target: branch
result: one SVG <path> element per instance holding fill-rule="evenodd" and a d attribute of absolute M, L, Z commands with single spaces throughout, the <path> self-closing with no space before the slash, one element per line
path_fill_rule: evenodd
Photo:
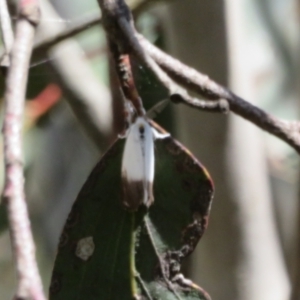
<path fill-rule="evenodd" d="M 4 199 L 7 205 L 7 211 L 14 256 L 17 270 L 18 285 L 15 299 L 21 300 L 26 299 L 41 300 L 45 300 L 41 281 L 35 258 L 35 248 L 30 226 L 26 202 L 24 194 L 24 180 L 22 164 L 22 149 L 21 136 L 23 112 L 28 73 L 28 69 L 31 55 L 35 30 L 39 20 L 39 9 L 37 0 L 21 0 L 19 3 L 19 14 L 16 26 L 16 31 L 15 40 L 10 57 L 10 64 L 6 83 L 5 98 L 5 111 L 3 128 L 4 144 L 5 174 Z"/>
<path fill-rule="evenodd" d="M 160 50 L 140 35 L 136 35 L 140 44 L 146 53 L 148 53 L 156 63 L 162 67 L 175 81 L 189 89 L 208 99 L 220 101 L 217 106 L 216 111 L 226 111 L 227 107 L 226 101 L 229 105 L 229 110 L 241 116 L 262 129 L 284 141 L 295 149 L 300 154 L 300 123 L 297 121 L 285 121 L 277 118 L 241 98 L 229 90 L 213 81 L 206 75 L 202 74 L 194 69 L 189 67 Z M 183 98 L 181 94 L 181 100 L 179 101 L 186 103 L 185 104 L 196 108 L 200 108 L 211 105 L 213 111 L 215 103 L 213 102 L 207 102 L 209 105 L 204 101 L 187 97 Z M 89 26 L 89 22 L 79 25 L 78 29 L 83 30 Z M 64 33 L 61 34 L 61 40 L 64 36 Z M 77 33 L 82 31 L 78 30 Z M 99 17 L 99 23 L 101 21 Z"/>
<path fill-rule="evenodd" d="M 0 59 L 0 63 L 2 67 L 3 66 L 8 67 L 10 63 L 9 59 L 9 55 L 11 51 L 14 39 L 13 32 L 11 24 L 10 16 L 9 15 L 8 8 L 6 0 L 0 0 L 0 15 L 1 31 L 3 40 L 4 48 L 5 50 Z"/>
<path fill-rule="evenodd" d="M 172 100 L 176 98 L 176 103 L 182 101 L 187 103 L 190 105 L 194 103 L 198 109 L 214 112 L 216 111 L 221 112 L 226 111 L 226 103 L 224 106 L 224 100 L 220 102 L 218 100 L 214 103 L 208 103 L 192 97 L 188 94 L 186 90 L 173 81 L 166 72 L 162 70 L 152 58 L 152 57 L 147 54 L 141 46 L 136 36 L 136 31 L 133 25 L 133 19 L 130 10 L 122 0 L 98 0 L 100 6 L 102 11 L 102 23 L 106 31 L 109 41 L 117 45 L 121 53 L 126 54 L 133 54 L 151 70 L 152 70 L 163 86 L 165 86 L 169 92 L 170 98 Z"/>
<path fill-rule="evenodd" d="M 187 88 L 211 100 L 218 99 L 224 99 L 228 101 L 230 110 L 251 122 L 264 130 L 286 142 L 291 146 L 300 154 L 300 122 L 296 121 L 285 121 L 277 118 L 248 102 L 235 94 L 229 90 L 210 79 L 207 75 L 202 74 L 194 69 L 189 67 L 160 50 L 140 35 L 137 35 L 142 46 L 149 55 L 175 80 Z"/>
<path fill-rule="evenodd" d="M 95 13 L 95 14 L 87 16 L 82 19 L 78 22 L 74 21 L 70 27 L 66 28 L 54 36 L 43 37 L 40 41 L 36 42 L 34 46 L 34 54 L 36 54 L 36 52 L 42 53 L 46 53 L 50 48 L 67 39 L 73 37 L 78 34 L 92 27 L 101 23 L 101 17 L 99 13 Z"/>

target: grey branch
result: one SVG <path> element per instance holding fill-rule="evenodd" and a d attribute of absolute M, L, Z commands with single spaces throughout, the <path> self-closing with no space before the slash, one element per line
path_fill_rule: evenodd
<path fill-rule="evenodd" d="M 224 99 L 228 102 L 230 111 L 231 111 L 253 123 L 262 129 L 279 138 L 286 142 L 291 146 L 300 154 L 300 122 L 296 121 L 287 121 L 281 120 L 250 103 L 235 94 L 228 89 L 211 80 L 207 75 L 202 74 L 194 69 L 187 66 L 154 46 L 142 36 L 138 35 L 140 43 L 146 52 L 175 80 L 182 85 L 204 97 L 212 100 L 217 99 Z"/>
<path fill-rule="evenodd" d="M 35 248 L 31 230 L 24 192 L 24 182 L 22 156 L 22 139 L 21 134 L 22 130 L 23 112 L 27 81 L 29 63 L 31 55 L 35 30 L 39 17 L 39 12 L 37 2 L 33 0 L 31 1 L 20 1 L 20 13 L 16 25 L 16 30 L 15 41 L 10 56 L 10 64 L 6 83 L 5 98 L 5 111 L 3 128 L 4 144 L 5 175 L 4 200 L 6 203 L 12 244 L 17 273 L 18 285 L 15 299 L 24 300 L 22 299 L 45 300 L 43 289 L 35 257 Z"/>
<path fill-rule="evenodd" d="M 9 15 L 8 8 L 6 0 L 0 0 L 0 19 L 1 31 L 3 39 L 4 48 L 5 50 L 1 57 L 0 62 L 1 66 L 5 66 L 5 67 L 9 66 L 10 62 L 9 61 L 9 55 L 11 51 L 14 39 L 13 33 L 10 16 Z"/>
<path fill-rule="evenodd" d="M 177 82 L 183 86 L 210 100 L 219 101 L 219 107 L 221 111 L 226 111 L 227 105 L 224 101 L 228 102 L 229 110 L 241 116 L 262 129 L 284 141 L 295 149 L 300 154 L 300 122 L 296 121 L 287 121 L 279 119 L 236 95 L 228 89 L 220 85 L 205 75 L 173 58 L 173 57 L 160 50 L 140 35 L 136 35 L 139 41 L 141 46 L 148 55 Z M 202 105 L 204 101 L 193 101 L 194 99 L 181 98 L 181 101 L 190 106 L 197 108 Z M 86 23 L 78 25 L 78 30 L 72 29 L 72 33 L 80 33 L 91 25 L 94 25 L 97 21 L 93 19 L 90 23 Z M 70 32 L 61 33 L 59 40 L 69 37 Z M 211 105 L 214 106 L 212 102 L 207 102 Z M 99 16 L 99 23 L 102 21 Z M 41 43 L 38 47 L 43 47 Z"/>

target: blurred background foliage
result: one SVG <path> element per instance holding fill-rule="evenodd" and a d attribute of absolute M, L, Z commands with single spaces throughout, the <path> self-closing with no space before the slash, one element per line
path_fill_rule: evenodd
<path fill-rule="evenodd" d="M 186 267 L 187 273 L 215 299 L 264 299 L 280 300 L 289 298 L 297 271 L 298 217 L 299 158 L 293 150 L 277 139 L 261 132 L 236 116 L 209 115 L 180 107 L 168 107 L 157 121 L 195 153 L 198 158 L 210 170 L 216 185 L 216 195 L 211 214 L 211 223 L 202 242 Z M 37 249 L 37 256 L 47 291 L 60 232 L 73 202 L 92 168 L 122 128 L 120 97 L 114 74 L 111 70 L 103 29 L 98 24 L 55 46 L 48 51 L 34 53 L 30 70 L 24 122 L 24 137 L 26 192 Z M 154 43 L 223 84 L 227 85 L 240 95 L 284 119 L 299 119 L 300 71 L 299 55 L 300 37 L 299 31 L 300 5 L 298 0 L 212 0 L 133 1 L 126 1 L 133 7 L 142 3 L 136 18 L 136 27 Z M 97 0 L 41 0 L 42 10 L 42 21 L 37 36 L 37 41 L 82 22 L 85 18 L 99 14 Z M 13 294 L 15 279 L 8 232 L 5 222 L 5 214 L 0 210 L 0 299 L 10 299 Z M 138 87 L 147 108 L 166 97 L 166 92 L 143 66 L 133 60 Z M 0 90 L 3 104 L 4 77 L 0 77 Z M 12 15 L 15 15 L 14 4 L 11 0 Z"/>

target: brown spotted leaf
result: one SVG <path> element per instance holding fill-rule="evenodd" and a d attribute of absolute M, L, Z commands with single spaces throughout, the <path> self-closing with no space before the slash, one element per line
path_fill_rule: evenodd
<path fill-rule="evenodd" d="M 188 150 L 172 138 L 169 137 L 155 142 L 155 152 L 156 156 L 154 190 L 154 203 L 148 210 L 142 206 L 137 213 L 126 212 L 121 203 L 121 162 L 124 145 L 124 140 L 117 140 L 96 166 L 80 192 L 65 225 L 60 241 L 50 289 L 50 300 L 70 299 L 85 300 L 101 299 L 110 300 L 145 299 L 152 300 L 169 299 L 180 299 L 184 300 L 209 299 L 208 294 L 181 274 L 180 268 L 182 262 L 195 248 L 207 225 L 213 190 L 212 182 L 207 172 Z M 159 130 L 155 123 L 150 123 Z"/>

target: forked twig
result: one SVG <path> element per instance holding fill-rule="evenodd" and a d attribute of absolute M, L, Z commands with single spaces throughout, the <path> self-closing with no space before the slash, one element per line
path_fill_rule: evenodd
<path fill-rule="evenodd" d="M 102 11 L 102 23 L 106 31 L 109 40 L 118 46 L 120 52 L 128 54 L 132 54 L 138 58 L 142 62 L 153 72 L 161 83 L 166 87 L 169 92 L 171 101 L 176 99 L 175 103 L 182 102 L 191 104 L 193 103 L 197 103 L 197 108 L 208 111 L 215 112 L 222 112 L 226 111 L 226 105 L 224 105 L 224 101 L 215 101 L 215 103 L 210 103 L 191 97 L 186 90 L 173 81 L 165 71 L 161 69 L 159 65 L 148 55 L 141 46 L 136 36 L 136 31 L 133 24 L 133 19 L 130 11 L 126 4 L 121 0 L 98 0 L 100 6 Z"/>
<path fill-rule="evenodd" d="M 202 74 L 194 69 L 187 66 L 171 56 L 160 50 L 140 35 L 138 35 L 138 39 L 145 50 L 173 79 L 187 88 L 211 100 L 218 99 L 224 99 L 228 102 L 230 111 L 231 111 L 253 123 L 264 130 L 286 142 L 291 146 L 300 154 L 300 122 L 296 121 L 286 121 L 279 119 L 236 95 L 228 89 L 211 80 L 207 75 Z"/>
<path fill-rule="evenodd" d="M 182 89 L 163 71 L 165 71 L 178 83 L 208 99 L 216 101 L 224 101 L 228 102 L 230 110 L 255 124 L 262 129 L 278 137 L 289 144 L 300 154 L 300 122 L 289 122 L 278 119 L 270 114 L 246 101 L 229 90 L 213 81 L 208 77 L 187 66 L 158 49 L 142 37 L 137 34 L 133 24 L 132 17 L 127 6 L 123 0 L 98 0 L 103 13 L 103 25 L 109 37 L 122 48 L 129 48 L 135 56 L 141 60 L 153 71 L 164 86 L 166 86 L 171 94 L 175 94 L 180 96 L 182 102 L 193 107 L 203 109 L 202 105 L 197 105 L 197 101 L 188 98 Z M 224 107 L 224 105 L 219 106 Z"/>
<path fill-rule="evenodd" d="M 23 112 L 27 81 L 29 64 L 32 50 L 35 31 L 36 26 L 39 20 L 39 11 L 38 0 L 21 0 L 19 3 L 19 14 L 16 25 L 15 41 L 11 52 L 5 91 L 5 111 L 3 128 L 4 144 L 5 175 L 4 200 L 6 203 L 12 244 L 17 273 L 18 284 L 15 299 L 21 300 L 26 299 L 41 300 L 45 300 L 40 276 L 35 258 L 35 248 L 30 225 L 24 191 L 24 182 L 22 156 L 22 130 Z"/>
<path fill-rule="evenodd" d="M 280 119 L 266 112 L 260 108 L 248 102 L 235 94 L 228 89 L 218 84 L 207 76 L 188 66 L 157 48 L 140 35 L 136 34 L 142 49 L 159 65 L 171 76 L 174 81 L 204 97 L 211 100 L 218 100 L 217 104 L 213 102 L 209 102 L 193 98 L 189 96 L 184 98 L 180 97 L 179 101 L 195 108 L 212 106 L 211 110 L 223 111 L 227 109 L 241 116 L 262 129 L 284 141 L 295 149 L 300 154 L 300 122 L 296 121 L 288 121 Z M 90 23 L 78 24 L 78 32 L 74 27 L 72 32 L 77 33 L 83 31 L 90 25 L 96 24 L 97 20 L 93 19 Z M 66 31 L 66 34 L 61 34 L 59 41 L 71 36 Z M 118 23 L 117 18 L 123 17 L 115 13 L 115 23 Z M 108 0 L 104 1 L 98 0 L 99 2 L 117 2 L 114 0 Z M 97 22 L 101 22 L 100 16 Z M 124 39 L 124 32 L 121 38 Z M 115 5 L 119 5 L 119 0 Z M 50 41 L 48 45 L 53 45 Z"/>

